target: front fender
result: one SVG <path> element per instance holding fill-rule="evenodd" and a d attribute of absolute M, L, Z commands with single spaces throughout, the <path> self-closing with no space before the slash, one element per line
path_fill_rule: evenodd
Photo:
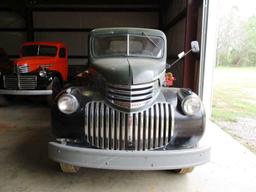
<path fill-rule="evenodd" d="M 185 89 L 171 88 L 164 88 L 163 87 L 162 92 L 167 102 L 172 104 L 174 109 L 174 125 L 173 136 L 170 143 L 170 146 L 180 146 L 184 145 L 195 146 L 201 138 L 205 130 L 205 115 L 204 106 L 202 106 L 200 111 L 196 114 L 192 116 L 185 115 L 182 111 L 181 108 L 181 102 L 182 98 L 179 97 L 179 93 Z"/>
<path fill-rule="evenodd" d="M 51 121 L 52 129 L 53 133 L 56 138 L 66 138 L 75 139 L 82 138 L 84 135 L 84 121 L 85 117 L 84 108 L 85 104 L 88 100 L 88 99 L 81 95 L 80 90 L 77 88 L 73 88 L 71 87 L 59 93 L 55 99 L 51 112 Z M 68 94 L 66 93 L 71 93 L 72 95 L 76 97 L 79 103 L 79 107 L 77 111 L 75 113 L 67 115 L 61 112 L 58 107 L 57 102 L 60 97 L 64 94 Z"/>

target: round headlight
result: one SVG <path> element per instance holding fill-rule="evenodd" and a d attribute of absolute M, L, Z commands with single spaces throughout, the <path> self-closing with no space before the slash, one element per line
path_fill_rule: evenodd
<path fill-rule="evenodd" d="M 47 73 L 45 70 L 41 70 L 40 72 L 39 70 L 39 76 L 42 77 L 46 77 Z"/>
<path fill-rule="evenodd" d="M 191 95 L 192 96 L 189 96 L 185 97 L 183 101 L 182 102 L 182 108 L 183 112 L 187 115 L 194 115 L 200 111 L 201 109 L 201 101 L 199 97 Z"/>
<path fill-rule="evenodd" d="M 58 107 L 61 112 L 67 114 L 71 114 L 73 113 L 78 109 L 79 105 L 79 104 L 75 96 L 71 95 L 64 95 L 60 97 L 58 101 Z"/>

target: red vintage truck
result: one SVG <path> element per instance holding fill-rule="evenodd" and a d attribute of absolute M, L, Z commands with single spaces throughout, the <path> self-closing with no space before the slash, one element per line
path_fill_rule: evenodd
<path fill-rule="evenodd" d="M 63 43 L 59 42 L 27 42 L 22 44 L 20 54 L 20 58 L 14 61 L 14 65 L 13 70 L 8 72 L 2 71 L 0 74 L 0 95 L 48 95 L 49 97 L 53 96 L 60 91 L 62 87 L 64 82 L 67 81 L 68 73 L 68 65 L 67 48 Z"/>

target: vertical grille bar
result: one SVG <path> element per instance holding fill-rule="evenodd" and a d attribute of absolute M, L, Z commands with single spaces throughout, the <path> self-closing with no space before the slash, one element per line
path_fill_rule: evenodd
<path fill-rule="evenodd" d="M 95 145 L 98 146 L 99 146 L 100 133 L 99 130 L 100 130 L 99 127 L 99 116 L 100 118 L 99 114 L 99 110 L 100 110 L 99 106 L 99 102 L 96 102 L 95 105 L 95 124 L 94 128 L 95 132 Z"/>
<path fill-rule="evenodd" d="M 106 106 L 106 119 L 105 117 L 106 121 L 106 125 L 105 129 L 106 133 L 106 147 L 108 150 L 110 145 L 109 130 L 109 119 L 110 117 L 109 112 L 109 108 L 110 107 Z"/>
<path fill-rule="evenodd" d="M 150 132 L 149 127 L 150 129 L 149 124 L 149 110 L 146 110 L 145 113 L 145 120 L 144 135 L 145 135 L 144 142 L 144 147 L 143 151 L 144 150 L 149 148 L 149 141 L 148 143 L 149 139 L 149 135 L 148 133 Z"/>
<path fill-rule="evenodd" d="M 171 117 L 170 119 L 169 117 L 169 126 L 172 128 L 169 130 L 168 141 L 172 138 L 170 137 L 173 135 L 172 131 L 173 133 L 173 128 L 175 127 L 172 126 L 174 122 Z M 172 117 L 174 114 L 173 110 L 171 105 L 168 105 L 169 113 L 169 115 L 170 113 Z"/>
<path fill-rule="evenodd" d="M 111 140 L 110 145 L 111 145 L 110 149 L 114 149 L 115 145 L 114 147 L 114 141 L 115 127 L 115 112 L 112 108 L 111 110 L 111 119 L 110 123 L 111 125 L 110 130 Z"/>
<path fill-rule="evenodd" d="M 100 130 L 100 143 L 101 143 L 100 145 L 104 148 L 105 148 L 104 141 L 105 143 L 104 134 L 104 104 L 102 103 L 100 103 L 100 112 L 99 116 L 100 120 L 100 128 L 99 126 Z"/>
<path fill-rule="evenodd" d="M 116 129 L 115 134 L 115 143 L 116 149 L 120 149 L 120 132 L 119 128 L 120 124 L 120 112 L 116 112 L 116 116 L 115 131 Z"/>
<path fill-rule="evenodd" d="M 159 139 L 159 107 L 157 103 L 155 106 L 155 114 L 156 118 L 155 127 L 155 146 L 153 147 L 158 147 L 159 145 L 159 141 L 158 143 Z"/>
<path fill-rule="evenodd" d="M 169 112 L 168 105 L 166 104 L 164 104 L 165 108 L 165 134 L 164 138 L 165 140 L 164 144 L 167 144 L 169 140 L 168 141 L 169 135 L 169 120 L 168 122 L 169 118 Z"/>
<path fill-rule="evenodd" d="M 149 148 L 153 148 L 154 146 L 154 123 L 155 125 L 154 120 L 154 107 L 151 107 L 150 112 L 150 129 L 149 134 L 150 132 L 149 141 L 150 141 Z"/>
<path fill-rule="evenodd" d="M 89 107 L 90 111 L 90 141 L 93 145 L 94 141 L 94 136 L 93 138 L 94 134 L 94 120 L 93 115 L 94 111 L 93 113 L 94 106 L 93 108 L 94 103 L 92 102 L 90 105 L 90 109 Z"/>
<path fill-rule="evenodd" d="M 134 142 L 135 150 L 138 150 L 139 149 L 138 142 L 139 142 L 138 139 L 139 127 L 140 129 L 138 122 L 138 117 L 139 119 L 138 115 L 140 114 L 136 113 L 135 113 L 133 117 L 134 119 L 133 118 L 134 122 L 134 137 L 133 138 Z"/>
<path fill-rule="evenodd" d="M 139 141 L 139 150 L 142 150 L 143 148 L 143 140 L 144 126 L 144 116 L 142 112 L 141 111 L 139 119 L 140 123 L 140 128 L 139 129 L 140 133 L 139 134 L 139 139 L 138 137 Z"/>
<path fill-rule="evenodd" d="M 126 133 L 125 124 L 125 114 L 123 113 L 121 113 L 121 120 L 122 118 L 121 125 L 121 136 L 122 134 L 121 139 L 121 149 L 124 150 L 125 148 L 125 131 Z"/>
<path fill-rule="evenodd" d="M 129 116 L 131 115 L 125 114 L 125 149 L 129 148 L 128 147 L 128 137 L 129 127 L 129 123 L 128 122 L 130 117 Z"/>
<path fill-rule="evenodd" d="M 85 129 L 86 141 L 89 142 L 89 120 L 88 122 L 89 114 L 89 107 L 86 107 L 85 110 Z"/>
<path fill-rule="evenodd" d="M 160 115 L 159 119 L 160 117 L 160 123 L 161 121 L 160 125 L 159 138 L 159 147 L 163 145 L 164 131 L 164 117 L 165 115 L 164 110 L 163 106 L 164 108 L 163 104 L 159 104 L 160 110 Z"/>

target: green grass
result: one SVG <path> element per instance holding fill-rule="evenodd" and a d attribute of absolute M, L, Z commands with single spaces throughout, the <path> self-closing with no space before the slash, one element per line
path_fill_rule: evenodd
<path fill-rule="evenodd" d="M 240 118 L 256 118 L 256 67 L 234 68 L 236 67 L 217 67 L 215 71 L 214 89 L 213 96 L 213 107 L 212 118 L 215 122 L 222 121 L 236 121 Z"/>

